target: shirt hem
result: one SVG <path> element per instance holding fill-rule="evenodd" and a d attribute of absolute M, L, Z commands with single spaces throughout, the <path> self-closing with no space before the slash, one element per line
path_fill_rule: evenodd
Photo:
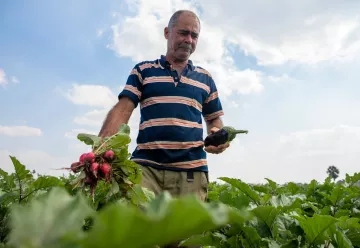
<path fill-rule="evenodd" d="M 140 165 L 145 166 L 153 167 L 153 168 L 162 170 L 179 171 L 195 171 L 208 172 L 208 166 L 206 165 L 198 166 L 200 167 L 188 168 L 173 167 L 158 165 L 152 163 L 146 162 L 133 161 L 132 159 L 130 159 L 134 162 Z"/>

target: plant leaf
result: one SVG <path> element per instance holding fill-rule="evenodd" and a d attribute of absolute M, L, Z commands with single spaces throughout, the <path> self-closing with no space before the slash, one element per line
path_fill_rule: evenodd
<path fill-rule="evenodd" d="M 30 170 L 27 170 L 25 166 L 15 157 L 14 156 L 10 156 L 10 158 L 13 164 L 15 170 L 15 174 L 17 178 L 18 181 L 25 181 L 33 178 L 32 174 L 31 174 Z"/>
<path fill-rule="evenodd" d="M 310 218 L 306 218 L 298 216 L 294 216 L 299 222 L 306 235 L 306 238 L 311 246 L 313 244 L 319 245 L 320 244 L 324 244 L 325 241 L 329 239 L 327 232 L 330 227 L 337 222 L 337 221 L 338 220 L 331 216 L 314 214 L 314 216 Z"/>
<path fill-rule="evenodd" d="M 222 247 L 222 244 L 226 243 L 226 241 L 227 241 L 225 236 L 219 233 L 215 232 L 216 233 L 207 232 L 204 234 L 198 235 L 194 235 L 191 237 L 182 241 L 179 245 L 180 247 L 185 246 L 207 246 Z"/>
<path fill-rule="evenodd" d="M 269 236 L 273 235 L 273 231 L 274 223 L 276 218 L 280 212 L 280 210 L 272 206 L 260 206 L 253 209 L 252 212 L 260 221 L 261 223 L 265 224 L 266 227 L 268 232 L 267 232 Z"/>
<path fill-rule="evenodd" d="M 168 192 L 164 192 L 148 205 L 144 213 L 133 207 L 127 207 L 122 204 L 108 206 L 95 218 L 94 225 L 83 242 L 84 246 L 89 248 L 96 247 L 130 247 L 135 248 L 159 246 L 185 239 L 193 235 L 196 235 L 231 222 L 237 221 L 238 222 L 244 221 L 244 217 L 238 212 L 220 203 L 206 204 L 200 201 L 193 196 L 188 196 L 177 199 L 171 197 Z"/>
<path fill-rule="evenodd" d="M 247 184 L 243 182 L 239 179 L 230 178 L 224 177 L 220 177 L 219 179 L 230 184 L 232 186 L 238 189 L 244 193 L 248 198 L 256 204 L 259 205 L 261 200 L 259 195 Z"/>
<path fill-rule="evenodd" d="M 129 135 L 130 133 L 130 127 L 126 124 L 122 123 L 124 124 L 121 124 L 118 130 L 118 133 L 124 133 Z"/>
<path fill-rule="evenodd" d="M 70 196 L 65 189 L 56 187 L 51 190 L 47 196 L 34 200 L 30 204 L 23 207 L 17 205 L 12 208 L 10 224 L 12 230 L 9 236 L 9 245 L 16 247 L 30 247 L 34 248 L 47 247 L 70 247 L 64 245 L 72 239 L 76 239 L 80 234 L 84 219 L 92 214 L 92 210 L 88 207 L 86 199 L 82 195 Z"/>
<path fill-rule="evenodd" d="M 98 146 L 100 144 L 101 140 L 102 139 L 98 136 L 91 134 L 83 133 L 79 133 L 76 138 L 83 142 L 87 145 Z"/>

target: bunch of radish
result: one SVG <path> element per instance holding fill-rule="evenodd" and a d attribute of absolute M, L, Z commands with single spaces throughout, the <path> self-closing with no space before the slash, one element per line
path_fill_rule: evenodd
<path fill-rule="evenodd" d="M 105 180 L 106 182 L 110 182 L 112 175 L 112 169 L 111 162 L 115 159 L 115 154 L 112 150 L 108 150 L 103 153 L 96 156 L 94 152 L 83 153 L 80 157 L 78 161 L 71 164 L 71 168 L 72 172 L 77 173 L 82 171 L 85 173 L 85 177 L 82 181 L 86 186 L 90 186 L 91 192 L 93 196 L 98 180 Z"/>

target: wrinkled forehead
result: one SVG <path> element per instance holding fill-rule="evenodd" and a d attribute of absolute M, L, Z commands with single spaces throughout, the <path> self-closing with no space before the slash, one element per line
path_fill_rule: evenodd
<path fill-rule="evenodd" d="M 196 16 L 195 16 L 191 14 L 182 14 L 179 18 L 177 23 L 175 26 L 176 29 L 181 30 L 188 31 L 192 32 L 199 33 L 200 29 L 200 26 L 199 21 Z"/>

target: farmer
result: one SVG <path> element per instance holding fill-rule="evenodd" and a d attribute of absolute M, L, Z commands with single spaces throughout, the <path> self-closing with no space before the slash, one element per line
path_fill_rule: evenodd
<path fill-rule="evenodd" d="M 134 109 L 140 104 L 141 112 L 141 118 L 137 142 L 137 147 L 130 158 L 141 166 L 143 176 L 142 185 L 157 194 L 165 190 L 174 196 L 194 193 L 203 201 L 207 201 L 208 171 L 206 153 L 220 154 L 230 145 L 223 145 L 216 147 L 203 147 L 203 139 L 202 116 L 205 121 L 208 134 L 217 130 L 223 126 L 222 119 L 223 111 L 214 80 L 204 68 L 193 64 L 189 58 L 191 54 L 195 52 L 200 32 L 200 22 L 196 14 L 187 10 L 182 10 L 174 13 L 164 31 L 164 36 L 167 41 L 167 51 L 165 56 L 161 55 L 157 59 L 139 62 L 133 68 L 122 91 L 119 95 L 119 101 L 109 112 L 99 133 L 100 137 L 110 136 L 116 132 L 122 123 L 127 123 Z"/>

